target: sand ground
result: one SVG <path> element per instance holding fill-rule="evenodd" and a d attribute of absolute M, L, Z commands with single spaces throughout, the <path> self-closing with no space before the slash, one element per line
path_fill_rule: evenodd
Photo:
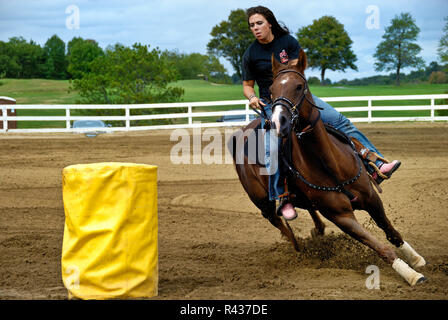
<path fill-rule="evenodd" d="M 448 150 L 448 123 L 397 123 L 393 124 L 357 124 L 386 157 L 401 160 L 403 164 L 390 181 L 384 181 L 382 198 L 388 217 L 399 232 L 429 263 L 420 270 L 429 280 L 412 288 L 388 265 L 373 252 L 345 235 L 330 222 L 324 219 L 328 234 L 320 240 L 314 240 L 309 236 L 313 221 L 306 211 L 300 210 L 299 218 L 290 223 L 294 231 L 305 243 L 305 249 L 298 253 L 261 214 L 248 198 L 240 184 L 233 166 L 229 164 L 205 164 L 175 165 L 170 162 L 170 151 L 178 141 L 170 141 L 171 131 L 153 131 L 104 134 L 91 139 L 79 134 L 0 134 L 0 299 L 67 299 L 67 293 L 61 278 L 61 256 L 64 227 L 64 213 L 61 182 L 63 167 L 74 164 L 113 161 L 153 164 L 158 166 L 159 262 L 159 296 L 155 299 L 448 299 Z M 377 265 L 380 271 L 380 290 L 368 290 L 365 284 L 367 278 L 366 269 L 369 265 Z M 383 242 L 387 243 L 384 235 L 364 211 L 357 211 L 357 219 Z"/>

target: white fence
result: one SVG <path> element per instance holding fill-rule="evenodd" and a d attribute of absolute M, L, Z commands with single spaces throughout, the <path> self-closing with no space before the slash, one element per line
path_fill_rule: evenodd
<path fill-rule="evenodd" d="M 102 131 L 122 131 L 203 127 L 240 126 L 249 123 L 249 115 L 255 113 L 249 108 L 247 100 L 235 100 L 231 101 L 195 102 L 158 104 L 120 105 L 1 105 L 3 126 L 2 132 L 75 132 L 92 131 L 92 129 L 71 128 L 71 121 L 78 120 L 101 120 L 106 121 L 119 120 L 124 121 L 125 126 L 101 128 Z M 341 107 L 335 108 L 341 112 L 367 112 L 367 117 L 348 118 L 353 122 L 415 121 L 448 121 L 448 116 L 435 116 L 435 110 L 448 110 L 448 105 L 435 105 L 435 99 L 448 99 L 448 94 L 434 94 L 432 95 L 377 96 L 331 97 L 321 99 L 327 102 L 332 102 L 367 101 L 367 106 L 357 107 Z M 65 128 L 14 129 L 8 129 L 8 121 L 65 121 Z M 65 116 L 7 116 L 7 109 L 24 110 L 53 110 L 60 109 L 65 110 Z M 72 116 L 70 111 L 80 109 L 114 109 L 124 110 L 125 116 Z M 419 110 L 429 110 L 430 116 L 376 117 L 372 116 L 373 111 L 417 111 Z M 131 125 L 131 121 L 140 120 L 155 120 L 157 119 L 188 119 L 188 123 L 180 124 L 158 125 L 145 126 Z M 425 100 L 430 103 L 416 106 L 372 106 L 372 101 L 396 101 L 399 100 Z M 131 115 L 131 109 L 159 109 L 162 108 L 166 109 L 177 108 L 184 108 L 187 112 L 143 115 Z M 247 121 L 229 122 L 199 122 L 202 117 L 215 117 L 225 115 L 245 115 Z M 239 105 L 244 106 L 240 110 L 220 111 L 194 112 L 193 108 L 202 107 L 231 106 Z"/>

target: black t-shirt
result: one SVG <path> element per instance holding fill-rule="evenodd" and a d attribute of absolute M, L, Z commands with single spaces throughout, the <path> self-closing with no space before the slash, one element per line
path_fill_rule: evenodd
<path fill-rule="evenodd" d="M 256 40 L 248 47 L 243 56 L 243 62 L 242 75 L 243 81 L 255 80 L 259 88 L 259 97 L 270 99 L 269 87 L 271 86 L 273 77 L 272 73 L 271 56 L 273 52 L 275 58 L 282 63 L 287 63 L 289 60 L 298 59 L 300 46 L 297 40 L 291 35 L 287 34 L 273 40 L 267 44 L 261 44 Z"/>

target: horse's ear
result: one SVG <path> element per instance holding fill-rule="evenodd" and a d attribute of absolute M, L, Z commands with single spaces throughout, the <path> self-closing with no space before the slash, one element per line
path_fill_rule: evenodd
<path fill-rule="evenodd" d="M 296 66 L 301 73 L 305 72 L 304 71 L 307 67 L 307 58 L 305 53 L 303 49 L 301 48 L 299 52 L 298 62 L 297 62 Z"/>
<path fill-rule="evenodd" d="M 275 75 L 279 69 L 282 65 L 282 64 L 277 61 L 274 56 L 274 54 L 272 54 L 271 57 L 272 71 L 273 75 Z"/>

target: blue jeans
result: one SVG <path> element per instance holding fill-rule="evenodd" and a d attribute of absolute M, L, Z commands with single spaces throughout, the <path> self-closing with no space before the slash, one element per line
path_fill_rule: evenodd
<path fill-rule="evenodd" d="M 368 139 L 368 138 L 357 129 L 350 120 L 340 113 L 330 105 L 312 94 L 315 103 L 318 107 L 322 108 L 321 113 L 321 118 L 323 122 L 330 125 L 343 132 L 350 137 L 354 137 L 367 148 L 382 157 L 384 157 Z M 283 163 L 277 159 L 277 168 L 269 177 L 269 200 L 276 200 L 285 192 L 284 177 L 281 177 L 281 172 L 280 167 Z M 282 139 L 278 138 L 277 144 L 271 135 L 271 131 L 267 130 L 265 136 L 265 165 L 268 172 L 271 172 L 270 168 L 275 168 L 272 164 L 271 153 L 277 147 L 281 145 Z M 272 106 L 264 100 L 262 100 L 266 105 L 264 109 L 269 119 L 272 117 Z M 367 170 L 371 173 L 373 172 L 373 168 L 364 161 Z M 261 121 L 262 130 L 264 128 L 264 121 Z M 377 160 L 375 164 L 380 165 L 381 161 Z"/>
<path fill-rule="evenodd" d="M 268 188 L 269 194 L 269 200 L 275 200 L 279 199 L 279 195 L 284 194 L 285 190 L 284 181 L 281 176 L 280 171 L 281 171 L 279 166 L 281 165 L 278 155 L 279 145 L 281 147 L 282 139 L 277 137 L 271 130 L 266 130 L 264 137 L 265 153 L 265 162 L 264 162 L 267 172 L 269 175 L 269 184 Z M 272 119 L 272 105 L 262 98 L 261 100 L 267 105 L 263 107 L 265 112 L 266 113 L 260 112 L 264 120 L 267 115 L 267 119 Z M 265 131 L 265 121 L 261 120 L 261 128 Z M 271 150 L 273 154 L 271 158 Z"/>

